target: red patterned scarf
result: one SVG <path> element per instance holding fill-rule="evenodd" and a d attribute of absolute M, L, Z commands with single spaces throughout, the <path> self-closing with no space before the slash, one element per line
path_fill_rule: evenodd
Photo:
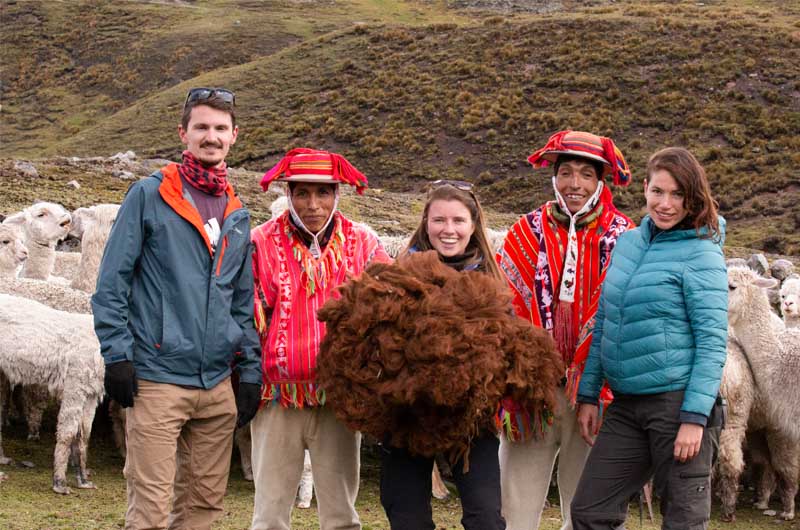
<path fill-rule="evenodd" d="M 225 191 L 228 185 L 227 177 L 228 171 L 226 164 L 223 162 L 219 167 L 205 167 L 198 158 L 193 155 L 188 149 L 183 152 L 183 160 L 178 170 L 182 178 L 194 187 L 208 194 L 215 196 L 221 196 Z"/>

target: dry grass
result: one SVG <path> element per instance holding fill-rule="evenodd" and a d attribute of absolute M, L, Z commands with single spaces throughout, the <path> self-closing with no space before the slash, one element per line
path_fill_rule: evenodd
<path fill-rule="evenodd" d="M 16 466 L 3 466 L 1 470 L 9 475 L 8 481 L 0 483 L 0 527 L 9 530 L 109 530 L 122 528 L 126 505 L 125 484 L 121 472 L 123 462 L 112 446 L 108 424 L 101 416 L 96 420 L 89 461 L 98 490 L 75 490 L 71 496 L 56 495 L 50 490 L 53 443 L 52 421 L 46 422 L 42 442 L 26 442 L 24 425 L 16 424 L 4 431 L 5 453 L 17 461 L 28 460 L 36 465 L 32 469 Z M 388 530 L 389 526 L 379 502 L 379 463 L 373 453 L 365 448 L 362 452 L 361 485 L 356 507 L 365 530 Z M 225 502 L 225 515 L 214 528 L 221 530 L 243 530 L 248 528 L 252 514 L 253 484 L 243 480 L 238 464 L 238 457 L 235 453 Z M 709 528 L 713 530 L 753 530 L 771 527 L 786 529 L 798 528 L 797 522 L 774 525 L 775 521 L 746 507 L 752 494 L 744 492 L 736 524 L 724 524 L 716 520 L 716 509 Z M 460 530 L 460 503 L 454 494 L 448 501 L 432 500 L 434 519 L 438 530 Z M 315 501 L 311 510 L 293 510 L 292 528 L 299 530 L 319 529 Z M 554 505 L 545 511 L 540 529 L 555 530 L 561 526 L 557 491 L 552 489 L 548 500 Z M 628 528 L 639 528 L 639 507 L 631 504 Z M 645 517 L 642 530 L 655 530 L 660 527 L 659 517 L 654 525 Z"/>

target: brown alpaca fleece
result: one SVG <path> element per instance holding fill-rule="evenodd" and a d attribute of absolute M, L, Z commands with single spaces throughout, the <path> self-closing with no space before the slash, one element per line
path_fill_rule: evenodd
<path fill-rule="evenodd" d="M 483 429 L 495 429 L 493 417 L 501 398 L 508 395 L 535 414 L 555 407 L 555 392 L 564 372 L 561 358 L 549 333 L 513 315 L 507 285 L 482 272 L 458 272 L 442 263 L 435 251 L 410 254 L 393 264 L 372 264 L 362 275 L 338 288 L 339 298 L 331 298 L 317 314 L 328 325 L 318 358 L 318 382 L 326 390 L 326 403 L 350 429 L 361 431 L 429 458 L 440 451 L 453 457 L 466 456 L 472 438 Z"/>

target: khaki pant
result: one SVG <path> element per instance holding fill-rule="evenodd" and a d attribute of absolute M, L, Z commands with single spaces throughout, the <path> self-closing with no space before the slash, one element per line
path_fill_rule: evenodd
<path fill-rule="evenodd" d="M 361 437 L 359 433 L 352 433 L 325 407 L 314 407 L 303 409 L 286 408 L 271 405 L 261 409 L 251 423 L 255 498 L 253 520 L 251 530 L 290 530 L 291 512 L 303 470 L 305 449 L 309 449 L 319 516 L 321 530 L 359 530 L 361 526 L 354 505 L 358 493 L 360 463 L 359 454 Z"/>
<path fill-rule="evenodd" d="M 212 389 L 189 388 L 141 380 L 133 408 L 128 409 L 126 426 L 127 448 L 125 471 L 128 499 L 125 528 L 130 530 L 161 529 L 185 529 L 197 530 L 210 529 L 212 522 L 222 515 L 222 502 L 228 480 L 234 428 L 237 416 L 235 400 L 229 378 Z"/>
<path fill-rule="evenodd" d="M 499 451 L 501 474 L 502 508 L 508 530 L 537 530 L 545 504 L 555 461 L 558 456 L 557 478 L 563 524 L 561 530 L 572 530 L 570 504 L 575 493 L 590 448 L 581 437 L 575 411 L 570 407 L 562 387 L 557 392 L 558 405 L 553 424 L 542 439 L 518 443 L 513 443 L 502 437 Z"/>

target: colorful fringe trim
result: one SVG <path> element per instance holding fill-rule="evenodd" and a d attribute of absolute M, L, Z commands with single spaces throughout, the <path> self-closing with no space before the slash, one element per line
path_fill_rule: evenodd
<path fill-rule="evenodd" d="M 570 366 L 566 372 L 566 380 L 565 391 L 568 401 L 573 408 L 576 406 L 577 395 L 582 373 L 582 367 Z"/>
<path fill-rule="evenodd" d="M 325 391 L 315 383 L 311 382 L 305 383 L 287 383 L 267 384 L 263 385 L 261 403 L 262 407 L 272 404 L 288 408 L 300 408 L 320 406 L 324 406 L 326 398 Z"/>
<path fill-rule="evenodd" d="M 505 435 L 510 442 L 520 442 L 535 439 L 541 439 L 554 422 L 554 414 L 549 410 L 545 409 L 541 412 L 536 412 L 532 418 L 529 411 L 510 403 L 507 397 L 498 406 L 495 416 L 495 425 L 497 430 Z"/>
<path fill-rule="evenodd" d="M 289 239 L 294 259 L 298 261 L 302 270 L 300 281 L 305 285 L 308 297 L 313 296 L 318 286 L 324 288 L 329 284 L 333 276 L 339 269 L 344 258 L 345 237 L 342 228 L 341 218 L 338 213 L 334 213 L 334 220 L 335 225 L 331 237 L 319 259 L 314 259 L 310 252 L 306 247 L 288 221 L 288 214 L 281 220 L 285 223 L 284 231 Z"/>

